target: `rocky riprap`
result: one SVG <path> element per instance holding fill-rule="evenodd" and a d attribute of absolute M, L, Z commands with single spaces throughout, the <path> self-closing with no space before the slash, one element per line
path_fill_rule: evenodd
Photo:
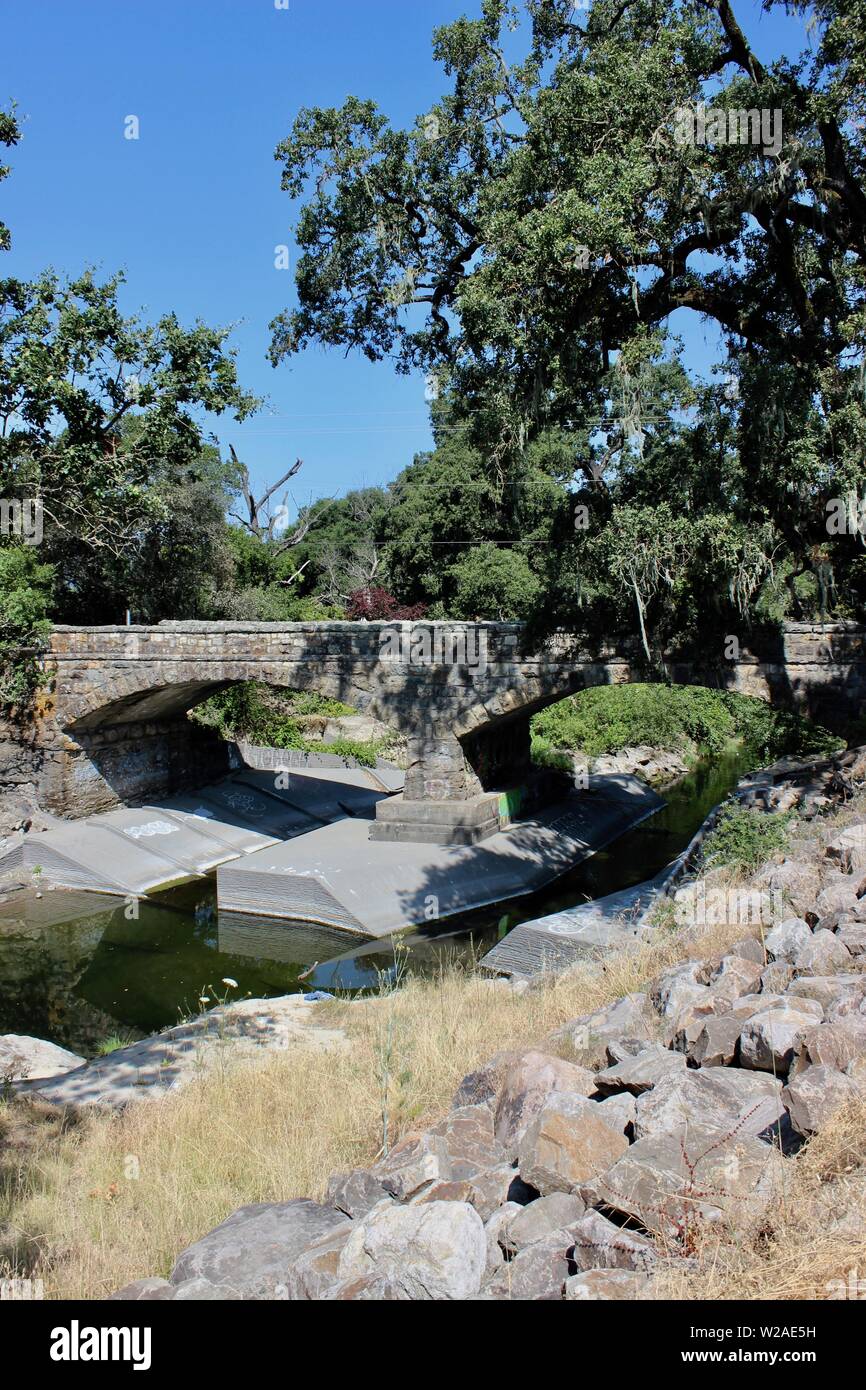
<path fill-rule="evenodd" d="M 787 859 L 767 867 L 755 887 L 792 905 L 788 916 L 711 957 L 685 961 L 660 974 L 647 988 L 560 1027 L 539 1047 L 500 1052 L 461 1082 L 448 1115 L 429 1130 L 406 1136 L 372 1167 L 331 1176 L 324 1203 L 302 1200 L 243 1207 L 180 1255 L 169 1277 L 138 1280 L 112 1296 L 117 1299 L 449 1300 L 453 1299 L 628 1300 L 653 1298 L 655 1272 L 691 1255 L 698 1225 L 719 1222 L 734 1233 L 753 1229 L 783 1192 L 796 1148 L 826 1125 L 847 1101 L 866 1099 L 866 836 L 866 825 L 853 825 L 829 845 L 823 859 Z"/>

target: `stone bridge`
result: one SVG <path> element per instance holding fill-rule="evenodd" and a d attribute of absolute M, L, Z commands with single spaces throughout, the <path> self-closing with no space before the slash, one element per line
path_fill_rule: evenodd
<path fill-rule="evenodd" d="M 406 827 L 406 820 L 463 826 L 484 815 L 485 794 L 529 785 L 529 719 L 534 712 L 568 694 L 591 686 L 647 679 L 637 646 L 627 641 L 610 648 L 586 651 L 574 637 L 557 633 L 537 651 L 526 651 L 524 629 L 518 624 L 245 623 L 166 622 L 152 627 L 55 627 L 45 663 L 54 675 L 53 694 L 45 704 L 30 748 L 39 765 L 35 775 L 42 804 L 65 815 L 87 815 L 122 801 L 142 801 L 184 785 L 204 782 L 227 770 L 227 745 L 185 717 L 188 710 L 215 692 L 248 679 L 333 697 L 385 721 L 408 738 L 409 760 L 404 797 L 382 805 L 383 823 L 373 832 L 385 837 L 429 838 Z M 674 682 L 724 687 L 797 709 L 838 728 L 860 711 L 866 690 L 866 633 L 852 625 L 793 625 L 768 640 L 759 654 L 743 651 L 737 660 L 710 665 L 678 656 L 667 660 L 667 676 Z"/>

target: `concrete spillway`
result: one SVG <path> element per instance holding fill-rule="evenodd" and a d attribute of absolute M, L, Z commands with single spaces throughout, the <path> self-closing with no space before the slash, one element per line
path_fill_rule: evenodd
<path fill-rule="evenodd" d="M 614 773 L 590 777 L 590 786 L 470 847 L 369 840 L 377 804 L 402 786 L 402 775 L 394 769 L 316 767 L 293 770 L 285 776 L 246 767 L 229 778 L 196 791 L 134 808 L 124 807 L 79 821 L 59 821 L 47 832 L 22 835 L 0 858 L 0 873 L 90 892 L 138 897 L 216 873 L 221 929 L 230 930 L 231 915 L 238 914 L 238 930 L 255 931 L 249 920 L 265 918 L 305 925 L 305 930 L 376 938 L 536 891 L 656 811 L 665 803 L 639 779 Z"/>
<path fill-rule="evenodd" d="M 381 772 L 357 768 L 297 770 L 278 780 L 273 774 L 247 768 L 223 781 L 190 793 L 135 808 L 125 807 L 78 821 L 59 821 L 45 833 L 22 835 L 0 857 L 0 877 L 16 874 L 25 878 L 37 877 L 56 886 L 117 895 L 143 895 L 205 876 L 222 864 L 291 841 L 340 819 L 362 818 L 366 830 L 379 800 L 389 794 Z"/>
<path fill-rule="evenodd" d="M 373 938 L 536 891 L 664 806 L 663 798 L 635 777 L 611 774 L 590 778 L 590 787 L 470 847 L 369 841 L 369 826 L 360 819 L 342 819 L 287 843 L 275 844 L 221 866 L 216 874 L 220 913 L 233 912 L 311 922 Z"/>

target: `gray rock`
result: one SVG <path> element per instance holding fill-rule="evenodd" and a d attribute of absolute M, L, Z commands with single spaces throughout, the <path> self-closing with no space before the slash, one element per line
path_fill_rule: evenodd
<path fill-rule="evenodd" d="M 837 863 L 844 874 L 866 871 L 866 824 L 859 823 L 849 826 L 827 845 L 825 852 L 828 859 Z"/>
<path fill-rule="evenodd" d="M 838 926 L 835 933 L 836 937 L 845 947 L 852 957 L 856 957 L 866 955 L 866 924 L 848 921 Z"/>
<path fill-rule="evenodd" d="M 506 1248 L 512 1249 L 508 1242 L 507 1229 L 511 1221 L 525 1209 L 518 1204 L 513 1202 L 506 1202 L 485 1221 L 485 1234 L 487 1242 L 487 1259 L 486 1272 L 488 1278 L 498 1270 L 504 1261 Z"/>
<path fill-rule="evenodd" d="M 468 1105 L 484 1104 L 494 1108 L 507 1069 L 519 1058 L 519 1052 L 512 1050 L 504 1050 L 497 1053 L 487 1062 L 463 1078 L 454 1096 L 453 1107 L 458 1108 Z"/>
<path fill-rule="evenodd" d="M 594 1074 L 587 1069 L 542 1052 L 530 1050 L 521 1055 L 506 1071 L 495 1114 L 495 1137 L 510 1160 L 516 1156 L 522 1134 L 552 1093 L 563 1092 L 584 1096 L 591 1094 L 595 1087 Z"/>
<path fill-rule="evenodd" d="M 853 991 L 862 992 L 864 982 L 861 976 L 846 973 L 834 975 L 813 975 L 795 979 L 787 989 L 787 999 L 810 999 L 820 1003 L 824 1012 L 832 1007 L 834 1003 Z"/>
<path fill-rule="evenodd" d="M 544 1196 L 556 1191 L 575 1192 L 582 1182 L 607 1169 L 628 1146 L 628 1141 L 621 1130 L 612 1128 L 605 1122 L 599 1105 L 582 1097 L 566 1093 L 554 1093 L 526 1129 L 519 1146 L 518 1165 L 522 1179 L 533 1186 Z"/>
<path fill-rule="evenodd" d="M 504 1162 L 506 1155 L 500 1144 L 495 1140 L 493 1114 L 489 1107 L 481 1104 L 454 1108 L 443 1120 L 432 1128 L 431 1133 L 442 1138 L 450 1161 L 451 1177 L 456 1180 L 473 1177 L 476 1172 L 492 1168 Z"/>
<path fill-rule="evenodd" d="M 858 902 L 856 879 L 841 875 L 835 875 L 830 879 L 825 881 L 815 901 L 815 910 L 820 918 L 836 911 L 847 911 L 856 909 Z"/>
<path fill-rule="evenodd" d="M 171 1273 L 171 1282 L 176 1285 L 190 1279 L 203 1278 L 213 1284 L 226 1286 L 245 1299 L 269 1299 L 281 1296 L 289 1266 L 308 1245 L 346 1223 L 344 1213 L 308 1200 L 300 1199 L 279 1204 L 260 1204 L 241 1207 L 213 1230 L 181 1254 Z"/>
<path fill-rule="evenodd" d="M 765 874 L 767 887 L 773 892 L 782 894 L 790 904 L 794 914 L 801 917 L 814 910 L 820 882 L 818 869 L 814 863 L 790 859 L 773 867 Z"/>
<path fill-rule="evenodd" d="M 609 1042 L 625 1037 L 653 1039 L 656 1029 L 654 1013 L 646 993 L 636 993 L 626 996 L 603 1008 L 568 1023 L 551 1035 L 548 1043 L 577 1064 L 596 1071 L 608 1065 L 607 1047 Z"/>
<path fill-rule="evenodd" d="M 34 1080 L 59 1076 L 71 1070 L 85 1065 L 85 1059 L 51 1042 L 26 1035 L 8 1033 L 0 1035 L 0 1079 L 15 1080 Z"/>
<path fill-rule="evenodd" d="M 739 1058 L 741 1067 L 783 1074 L 787 1073 L 796 1047 L 806 1032 L 815 1025 L 815 1015 L 803 1007 L 799 1007 L 792 1001 L 789 1005 L 779 1007 L 758 1015 L 746 1022 L 740 1035 Z M 814 1001 L 804 1000 L 800 1004 L 808 1004 Z"/>
<path fill-rule="evenodd" d="M 233 1286 L 223 1284 L 219 1286 L 204 1278 L 196 1277 L 182 1281 L 173 1286 L 173 1296 L 172 1301 L 223 1301 L 240 1300 L 242 1296 Z"/>
<path fill-rule="evenodd" d="M 109 1296 L 107 1301 L 164 1301 L 173 1299 L 176 1286 L 164 1279 L 157 1277 L 135 1280 Z"/>
<path fill-rule="evenodd" d="M 766 951 L 777 961 L 792 964 L 801 950 L 811 941 L 812 932 L 804 918 L 792 917 L 786 919 L 772 929 L 765 937 Z"/>
<path fill-rule="evenodd" d="M 468 1199 L 485 1222 L 501 1206 L 512 1201 L 519 1206 L 524 1196 L 524 1186 L 512 1164 L 503 1163 L 489 1169 L 479 1171 L 473 1175 L 469 1183 L 470 1191 Z"/>
<path fill-rule="evenodd" d="M 782 960 L 775 960 L 762 972 L 761 981 L 761 990 L 771 993 L 775 992 L 780 993 L 786 991 L 794 976 L 793 966 Z"/>
<path fill-rule="evenodd" d="M 807 1030 L 797 1044 L 790 1070 L 791 1079 L 808 1067 L 815 1065 L 827 1066 L 843 1072 L 855 1058 L 866 1055 L 866 1018 L 855 1015 L 830 1023 L 818 1024 Z"/>
<path fill-rule="evenodd" d="M 596 1074 L 595 1083 L 598 1090 L 604 1094 L 613 1094 L 626 1090 L 637 1096 L 653 1087 L 665 1076 L 686 1070 L 686 1058 L 679 1053 L 670 1051 L 659 1044 L 653 1044 L 634 1057 L 628 1058 Z"/>
<path fill-rule="evenodd" d="M 657 1258 L 654 1243 L 639 1233 L 616 1225 L 596 1210 L 586 1212 L 574 1229 L 573 1263 L 582 1271 L 596 1268 L 640 1270 L 645 1272 L 651 1268 Z"/>
<path fill-rule="evenodd" d="M 633 1125 L 636 1114 L 636 1101 L 634 1096 L 631 1092 L 627 1091 L 609 1096 L 598 1102 L 604 1122 L 626 1134 Z"/>
<path fill-rule="evenodd" d="M 824 1128 L 840 1108 L 852 1099 L 863 1097 L 864 1091 L 853 1078 L 831 1067 L 822 1065 L 809 1067 L 792 1079 L 783 1091 L 783 1099 L 789 1113 L 792 1126 L 802 1135 L 809 1136 Z"/>
<path fill-rule="evenodd" d="M 425 1133 L 407 1136 L 400 1142 L 382 1159 L 371 1170 L 385 1191 L 399 1201 L 407 1201 L 438 1182 L 449 1182 L 452 1178 L 452 1168 L 443 1136 Z"/>
<path fill-rule="evenodd" d="M 518 1209 L 506 1223 L 499 1238 L 502 1245 L 509 1251 L 515 1253 L 560 1229 L 573 1226 L 585 1213 L 585 1204 L 577 1194 L 555 1192 Z"/>
<path fill-rule="evenodd" d="M 353 1222 L 347 1221 L 344 1225 L 309 1246 L 297 1256 L 288 1269 L 283 1297 L 293 1301 L 311 1301 L 323 1299 L 328 1292 L 340 1283 L 339 1268 L 340 1258 L 353 1228 Z"/>
<path fill-rule="evenodd" d="M 569 1301 L 636 1301 L 649 1298 L 651 1285 L 647 1276 L 630 1270 L 616 1269 L 592 1269 L 568 1278 L 565 1283 L 565 1299 Z"/>
<path fill-rule="evenodd" d="M 387 1280 L 414 1299 L 425 1300 L 465 1299 L 479 1292 L 487 1261 L 487 1243 L 484 1226 L 477 1212 L 466 1202 L 431 1202 L 414 1206 L 382 1204 L 356 1223 L 340 1257 L 339 1274 L 341 1283 L 367 1277 Z"/>
<path fill-rule="evenodd" d="M 657 1012 L 665 1018 L 672 1019 L 686 1006 L 704 997 L 707 987 L 698 981 L 702 963 L 695 961 L 689 961 L 670 968 L 657 977 L 651 984 L 649 991 L 650 999 Z"/>
<path fill-rule="evenodd" d="M 843 943 L 834 933 L 819 928 L 813 933 L 810 941 L 804 945 L 798 953 L 793 963 L 798 973 L 825 976 L 845 971 L 851 968 L 852 956 Z"/>
<path fill-rule="evenodd" d="M 333 1174 L 329 1180 L 326 1193 L 326 1204 L 334 1207 L 354 1218 L 364 1215 L 388 1195 L 377 1176 L 368 1169 L 356 1169 L 348 1172 Z"/>
<path fill-rule="evenodd" d="M 742 1135 L 720 1140 L 719 1129 L 704 1130 L 682 1126 L 675 1133 L 659 1133 L 637 1140 L 608 1172 L 593 1182 L 587 1194 L 618 1212 L 637 1218 L 646 1229 L 680 1240 L 694 1220 L 724 1220 L 736 1228 L 752 1224 L 781 1190 L 784 1160 L 774 1148 L 758 1139 Z"/>
<path fill-rule="evenodd" d="M 709 981 L 713 994 L 719 998 L 732 1000 L 759 990 L 762 971 L 767 963 L 761 950 L 759 962 L 736 955 L 724 957 L 719 966 L 712 971 Z"/>
<path fill-rule="evenodd" d="M 413 1296 L 397 1281 L 372 1275 L 347 1280 L 336 1285 L 323 1294 L 323 1301 L 410 1301 Z"/>
<path fill-rule="evenodd" d="M 734 1068 L 713 1067 L 705 1070 L 690 1069 L 678 1076 L 669 1077 L 653 1090 L 638 1098 L 634 1131 L 637 1139 L 672 1133 L 689 1133 L 692 1129 L 744 1136 L 757 1136 L 774 1124 L 785 1113 L 781 1098 L 781 1085 L 775 1078 Z"/>
<path fill-rule="evenodd" d="M 547 1301 L 561 1299 L 566 1278 L 572 1273 L 569 1253 L 573 1245 L 573 1233 L 566 1228 L 551 1233 L 520 1251 L 513 1259 L 503 1265 L 485 1285 L 485 1292 L 491 1297 L 504 1300 Z"/>
<path fill-rule="evenodd" d="M 742 1027 L 742 1020 L 738 1015 L 730 1013 L 707 1019 L 694 1043 L 688 1048 L 688 1055 L 694 1061 L 704 1067 L 729 1066 L 735 1061 Z"/>

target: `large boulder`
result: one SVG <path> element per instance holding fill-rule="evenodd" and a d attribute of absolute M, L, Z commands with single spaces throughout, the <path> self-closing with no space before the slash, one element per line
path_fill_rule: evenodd
<path fill-rule="evenodd" d="M 455 1109 L 470 1105 L 485 1104 L 491 1107 L 495 1106 L 506 1072 L 511 1065 L 518 1060 L 520 1053 L 515 1050 L 502 1050 L 463 1078 L 455 1094 L 452 1104 Z"/>
<path fill-rule="evenodd" d="M 842 943 L 853 958 L 866 955 L 866 923 L 851 921 L 845 921 L 836 927 L 835 934 L 838 940 Z"/>
<path fill-rule="evenodd" d="M 637 1056 L 629 1057 L 595 1074 L 595 1085 L 603 1095 L 612 1095 L 624 1090 L 637 1096 L 650 1089 L 666 1076 L 686 1069 L 686 1059 L 679 1053 L 670 1051 L 659 1044 L 653 1044 L 643 1049 Z"/>
<path fill-rule="evenodd" d="M 829 1066 L 819 1065 L 809 1067 L 796 1075 L 783 1090 L 783 1100 L 788 1110 L 793 1128 L 806 1137 L 823 1128 L 846 1103 L 854 1099 L 863 1098 L 864 1090 L 852 1077 Z"/>
<path fill-rule="evenodd" d="M 425 1133 L 407 1136 L 390 1150 L 371 1170 L 385 1191 L 399 1201 L 408 1201 L 436 1183 L 451 1181 L 453 1174 L 450 1160 L 444 1138 L 440 1135 Z"/>
<path fill-rule="evenodd" d="M 518 1057 L 506 1070 L 495 1114 L 495 1137 L 510 1159 L 516 1156 L 522 1134 L 553 1092 L 564 1092 L 586 1097 L 595 1089 L 594 1074 L 586 1068 L 570 1063 L 550 1054 L 529 1050 Z"/>
<path fill-rule="evenodd" d="M 8 1033 L 0 1035 L 0 1080 L 11 1081 L 44 1079 L 57 1076 L 85 1065 L 85 1059 L 51 1042 L 29 1036 Z"/>
<path fill-rule="evenodd" d="M 796 971 L 801 975 L 805 974 L 825 976 L 850 970 L 853 958 L 839 937 L 833 932 L 818 928 L 812 934 L 810 941 L 804 944 L 798 952 L 793 962 Z"/>
<path fill-rule="evenodd" d="M 333 1174 L 329 1180 L 326 1193 L 326 1204 L 335 1207 L 353 1219 L 364 1215 L 388 1195 L 382 1185 L 378 1176 L 368 1169 L 357 1169 L 346 1172 Z"/>
<path fill-rule="evenodd" d="M 856 910 L 859 902 L 857 888 L 857 880 L 848 876 L 836 874 L 825 880 L 815 900 L 815 911 L 820 919 L 834 912 L 844 912 Z"/>
<path fill-rule="evenodd" d="M 857 873 L 861 875 L 866 871 L 866 824 L 858 823 L 847 827 L 828 844 L 825 851 L 827 858 L 836 863 L 843 873 L 849 874 Z"/>
<path fill-rule="evenodd" d="M 747 994 L 759 991 L 762 971 L 767 963 L 758 942 L 754 942 L 760 956 L 759 960 L 750 959 L 738 954 L 726 955 L 716 967 L 710 969 L 707 982 L 718 999 L 733 1000 Z"/>
<path fill-rule="evenodd" d="M 574 1228 L 574 1246 L 571 1258 L 578 1269 L 611 1268 L 648 1271 L 657 1259 L 654 1243 L 640 1233 L 616 1225 L 596 1210 L 586 1212 Z"/>
<path fill-rule="evenodd" d="M 794 1057 L 790 1069 L 791 1079 L 811 1066 L 824 1065 L 843 1072 L 857 1057 L 866 1056 L 866 1018 L 858 1015 L 853 1015 L 834 1022 L 817 1024 L 806 1031 L 795 1047 Z"/>
<path fill-rule="evenodd" d="M 478 1214 L 469 1204 L 460 1202 L 431 1202 L 407 1206 L 385 1202 L 356 1222 L 340 1257 L 338 1272 L 341 1283 L 370 1277 L 387 1280 L 411 1298 L 421 1300 L 457 1300 L 470 1298 L 479 1291 L 487 1263 L 487 1243 L 484 1226 Z"/>
<path fill-rule="evenodd" d="M 600 1009 L 571 1021 L 552 1034 L 547 1041 L 553 1050 L 577 1064 L 595 1071 L 602 1069 L 608 1063 L 607 1048 L 609 1043 L 625 1037 L 651 1040 L 656 1036 L 657 1024 L 647 993 L 635 993 L 623 997 Z"/>
<path fill-rule="evenodd" d="M 729 1066 L 735 1061 L 742 1027 L 742 1022 L 739 1016 L 732 1013 L 709 1018 L 704 1022 L 696 1039 L 688 1048 L 688 1055 L 694 1062 L 703 1067 Z"/>
<path fill-rule="evenodd" d="M 803 1036 L 822 1017 L 805 1006 L 815 1003 L 806 999 L 781 1006 L 755 1016 L 746 1022 L 740 1035 L 739 1058 L 741 1067 L 781 1074 L 787 1074 L 795 1049 Z"/>
<path fill-rule="evenodd" d="M 726 1221 L 735 1227 L 751 1224 L 781 1190 L 784 1159 L 774 1148 L 759 1139 L 742 1135 L 726 1138 L 715 1128 L 709 1130 L 682 1126 L 674 1132 L 656 1133 L 636 1141 L 608 1172 L 588 1186 L 583 1196 L 599 1201 L 623 1215 L 634 1217 L 647 1229 L 687 1243 L 687 1232 L 695 1221 Z"/>
<path fill-rule="evenodd" d="M 664 1018 L 673 1020 L 686 1006 L 705 997 L 707 992 L 707 986 L 700 982 L 701 962 L 695 961 L 688 961 L 665 970 L 651 982 L 649 990 L 650 999 L 657 1012 Z"/>
<path fill-rule="evenodd" d="M 473 1177 L 476 1172 L 497 1166 L 505 1160 L 505 1151 L 495 1139 L 493 1113 L 485 1103 L 454 1108 L 444 1119 L 432 1128 L 431 1133 L 443 1140 L 449 1158 L 452 1180 L 458 1180 Z"/>
<path fill-rule="evenodd" d="M 606 1170 L 628 1147 L 628 1141 L 622 1130 L 613 1128 L 606 1123 L 599 1105 L 582 1097 L 566 1093 L 554 1093 L 526 1129 L 519 1146 L 518 1163 L 521 1178 L 545 1196 L 555 1191 L 574 1192 L 581 1183 Z"/>
<path fill-rule="evenodd" d="M 596 1268 L 569 1277 L 565 1283 L 564 1298 L 570 1301 L 636 1301 L 650 1297 L 650 1281 L 647 1276 L 631 1270 Z"/>
<path fill-rule="evenodd" d="M 767 951 L 775 961 L 792 964 L 801 950 L 812 940 L 812 930 L 804 919 L 791 916 L 775 926 L 766 936 L 765 943 Z"/>
<path fill-rule="evenodd" d="M 820 886 L 820 877 L 818 869 L 814 862 L 788 859 L 778 865 L 772 865 L 760 875 L 758 882 L 763 881 L 772 894 L 780 896 L 789 903 L 793 913 L 799 917 L 804 917 L 807 912 L 814 912 L 816 899 Z"/>
<path fill-rule="evenodd" d="M 512 1165 L 508 1163 L 501 1163 L 492 1168 L 480 1170 L 473 1175 L 469 1183 L 470 1193 L 468 1199 L 485 1222 L 503 1203 L 512 1203 L 522 1205 L 537 1195 L 534 1189 L 530 1191 L 522 1181 Z"/>
<path fill-rule="evenodd" d="M 786 992 L 789 999 L 810 999 L 820 1003 L 825 1013 L 843 998 L 855 995 L 858 1002 L 862 995 L 865 983 L 862 976 L 845 973 L 833 975 L 818 975 L 806 976 L 793 980 Z"/>
<path fill-rule="evenodd" d="M 510 1252 L 515 1253 L 560 1229 L 575 1225 L 585 1213 L 585 1204 L 579 1195 L 557 1191 L 517 1209 L 504 1226 L 499 1237 L 500 1244 Z"/>
<path fill-rule="evenodd" d="M 288 1271 L 297 1256 L 311 1244 L 348 1226 L 345 1213 L 304 1199 L 282 1203 L 249 1205 L 240 1208 L 205 1236 L 181 1253 L 170 1275 L 171 1283 L 178 1285 L 189 1279 L 204 1279 L 212 1284 L 225 1286 L 244 1299 L 271 1299 L 284 1297 Z"/>
<path fill-rule="evenodd" d="M 572 1270 L 570 1255 L 574 1240 L 573 1229 L 560 1229 L 550 1233 L 520 1251 L 513 1259 L 502 1265 L 485 1286 L 485 1294 L 494 1299 L 529 1301 L 547 1301 L 561 1299 L 565 1282 Z"/>
<path fill-rule="evenodd" d="M 690 1069 L 666 1079 L 651 1091 L 638 1098 L 634 1130 L 636 1139 L 672 1133 L 689 1134 L 691 1130 L 748 1136 L 759 1136 L 776 1123 L 785 1113 L 781 1098 L 781 1083 L 772 1077 L 732 1068 L 713 1067 L 708 1069 Z"/>

